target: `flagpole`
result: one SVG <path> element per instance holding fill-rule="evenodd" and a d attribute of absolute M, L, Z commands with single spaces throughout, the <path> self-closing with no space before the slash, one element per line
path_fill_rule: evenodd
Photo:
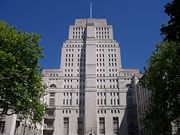
<path fill-rule="evenodd" d="M 92 0 L 91 0 L 90 5 L 90 18 L 92 18 L 92 9 L 93 11 L 92 7 L 93 9 L 92 4 Z"/>

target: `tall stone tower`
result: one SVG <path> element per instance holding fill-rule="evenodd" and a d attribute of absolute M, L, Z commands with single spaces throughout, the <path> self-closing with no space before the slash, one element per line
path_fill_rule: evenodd
<path fill-rule="evenodd" d="M 128 123 L 127 116 L 128 112 L 127 105 L 131 103 L 131 96 L 127 96 L 129 92 L 129 85 L 130 85 L 132 76 L 138 72 L 138 70 L 132 69 L 122 69 L 120 53 L 120 48 L 118 42 L 114 40 L 112 26 L 107 24 L 106 19 L 76 19 L 75 24 L 69 27 L 69 38 L 64 42 L 61 55 L 61 65 L 59 69 L 47 69 L 43 71 L 44 78 L 44 82 L 47 86 L 47 94 L 44 98 L 44 100 L 47 104 L 47 114 L 44 120 L 44 135 L 120 135 L 118 134 L 128 135 Z"/>

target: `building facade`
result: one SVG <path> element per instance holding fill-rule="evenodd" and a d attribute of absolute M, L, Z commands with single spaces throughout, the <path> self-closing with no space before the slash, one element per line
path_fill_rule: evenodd
<path fill-rule="evenodd" d="M 0 135 L 42 135 L 43 133 L 43 125 L 41 124 L 33 124 L 33 122 L 29 119 L 21 119 L 15 114 L 8 116 L 0 117 Z"/>
<path fill-rule="evenodd" d="M 134 75 L 132 80 L 134 92 L 134 96 L 133 96 L 135 99 L 137 115 L 135 116 L 137 116 L 138 128 L 139 135 L 152 135 L 152 130 L 144 126 L 143 122 L 142 121 L 145 116 L 146 111 L 148 111 L 148 108 L 150 101 L 151 92 L 148 90 L 144 88 L 140 85 L 139 80 L 142 76 L 142 74 L 137 74 L 135 75 Z"/>
<path fill-rule="evenodd" d="M 119 43 L 114 39 L 112 26 L 107 24 L 106 19 L 76 19 L 74 25 L 69 26 L 69 35 L 67 40 L 63 44 L 61 55 L 61 65 L 59 69 L 43 69 L 43 80 L 45 85 L 47 86 L 46 93 L 43 100 L 47 105 L 45 117 L 41 124 L 34 125 L 29 119 L 20 120 L 17 116 L 18 115 L 6 116 L 0 119 L 0 134 L 5 135 L 138 135 L 137 112 L 136 108 L 137 106 L 135 96 L 135 89 L 134 76 L 140 72 L 135 69 L 123 69 L 121 63 L 121 56 Z"/>
<path fill-rule="evenodd" d="M 1 117 L 0 120 L 0 135 L 152 135 L 152 131 L 144 126 L 141 120 L 144 118 L 145 113 L 148 109 L 151 94 L 148 90 L 141 87 L 139 80 L 142 76 L 137 69 L 123 69 L 121 63 L 121 55 L 119 43 L 114 39 L 112 26 L 107 24 L 106 19 L 76 19 L 74 25 L 69 26 L 69 35 L 67 40 L 63 44 L 61 55 L 61 65 L 59 69 L 44 69 L 42 74 L 44 83 L 47 87 L 46 94 L 43 99 L 44 103 L 46 103 L 46 114 L 44 119 L 41 124 L 32 124 L 31 120 L 27 119 L 19 119 L 16 115 Z M 172 135 L 179 135 L 179 127 L 176 127 L 172 121 Z"/>
<path fill-rule="evenodd" d="M 47 114 L 44 120 L 44 127 L 43 134 L 46 135 L 119 135 L 121 134 L 126 135 L 137 135 L 137 125 L 132 126 L 133 115 L 129 113 L 133 104 L 132 89 L 130 86 L 133 76 L 140 71 L 133 69 L 123 69 L 121 65 L 120 48 L 119 43 L 113 38 L 113 29 L 111 25 L 108 25 L 106 19 L 76 19 L 75 24 L 70 26 L 68 39 L 63 44 L 61 55 L 61 65 L 59 69 L 47 69 L 43 70 L 43 80 L 47 87 L 47 94 L 44 98 L 44 101 L 47 105 Z"/>

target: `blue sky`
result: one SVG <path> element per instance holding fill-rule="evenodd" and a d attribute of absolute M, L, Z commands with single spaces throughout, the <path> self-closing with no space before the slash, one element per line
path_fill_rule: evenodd
<path fill-rule="evenodd" d="M 122 64 L 123 68 L 133 68 L 142 69 L 146 65 L 146 61 L 151 54 L 155 47 L 155 46 L 162 38 L 159 31 L 161 24 L 167 22 L 168 18 L 164 12 L 164 5 L 171 0 L 93 0 L 93 18 L 106 18 L 109 24 L 113 26 L 114 34 L 115 39 L 120 43 L 121 50 Z M 0 18 L 6 21 L 10 24 L 15 26 L 19 29 L 30 32 L 35 32 L 41 34 L 41 40 L 40 45 L 44 48 L 43 52 L 46 58 L 45 60 L 40 60 L 40 64 L 45 68 L 59 68 L 60 64 L 61 49 L 63 42 L 68 38 L 68 33 L 69 25 L 73 24 L 76 18 L 89 18 L 89 6 L 90 0 L 0 0 Z"/>

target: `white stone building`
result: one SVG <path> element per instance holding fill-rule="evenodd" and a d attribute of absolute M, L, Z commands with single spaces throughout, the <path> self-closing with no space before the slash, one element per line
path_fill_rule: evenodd
<path fill-rule="evenodd" d="M 133 76 L 139 73 L 139 71 L 135 69 L 123 69 L 121 63 L 120 47 L 118 42 L 113 38 L 113 29 L 111 25 L 108 25 L 105 19 L 76 19 L 75 24 L 69 27 L 69 35 L 68 40 L 65 41 L 62 48 L 61 59 L 61 65 L 59 69 L 47 69 L 43 70 L 43 80 L 47 87 L 47 94 L 43 99 L 47 106 L 47 113 L 42 125 L 34 125 L 28 120 L 19 120 L 16 115 L 8 116 L 0 119 L 0 134 L 7 135 L 138 135 L 138 128 L 136 120 L 136 106 L 134 81 Z"/>
<path fill-rule="evenodd" d="M 69 27 L 69 37 L 63 44 L 61 56 L 61 65 L 59 69 L 47 69 L 43 70 L 43 78 L 44 82 L 47 86 L 47 95 L 43 98 L 47 105 L 47 114 L 44 120 L 44 127 L 43 134 L 46 135 L 129 135 L 136 135 L 137 127 L 132 128 L 131 132 L 129 132 L 128 113 L 128 105 L 133 105 L 133 99 L 132 95 L 133 89 L 129 88 L 134 74 L 140 73 L 139 71 L 134 69 L 123 69 L 121 65 L 120 48 L 119 44 L 113 37 L 113 29 L 111 25 L 108 25 L 105 19 L 76 19 L 75 24 Z"/>
<path fill-rule="evenodd" d="M 39 124 L 33 124 L 31 120 L 29 119 L 21 119 L 15 114 L 13 114 L 13 115 L 1 117 L 0 120 L 0 135 L 42 135 L 43 133 L 43 125 Z"/>

